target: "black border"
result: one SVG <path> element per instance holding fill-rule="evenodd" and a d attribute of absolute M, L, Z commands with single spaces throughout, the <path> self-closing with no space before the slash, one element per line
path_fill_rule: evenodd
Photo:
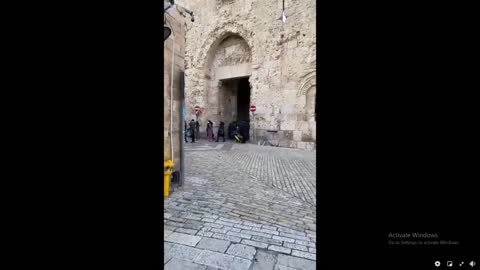
<path fill-rule="evenodd" d="M 478 214 L 475 210 L 477 191 L 472 185 L 478 144 L 476 99 L 472 92 L 478 88 L 475 69 L 478 58 L 473 7 L 444 6 L 440 3 L 426 6 L 401 4 L 328 3 L 322 1 L 317 5 L 318 153 L 318 262 L 320 270 L 362 266 L 361 262 L 376 262 L 367 267 L 380 268 L 402 266 L 415 269 L 450 251 L 389 249 L 384 244 L 387 231 L 414 230 L 455 234 L 470 252 L 478 251 Z M 163 223 L 159 213 L 163 210 L 162 185 L 163 119 L 163 86 L 162 57 L 163 39 L 159 33 L 163 20 L 159 4 L 144 6 L 130 2 L 109 4 L 71 4 L 21 7 L 22 12 L 10 24 L 19 27 L 14 38 L 4 40 L 16 42 L 9 54 L 14 57 L 12 69 L 21 68 L 22 72 L 12 83 L 22 89 L 6 88 L 19 95 L 20 102 L 7 116 L 17 116 L 15 132 L 22 135 L 8 142 L 25 162 L 13 175 L 23 174 L 17 181 L 27 202 L 17 210 L 28 227 L 13 235 L 24 236 L 20 242 L 33 249 L 21 261 L 65 269 L 79 267 L 100 268 L 159 269 L 162 256 Z"/>
<path fill-rule="evenodd" d="M 472 175 L 476 175 L 472 152 L 478 151 L 477 133 L 470 125 L 476 121 L 474 94 L 470 89 L 478 89 L 478 81 L 473 73 L 472 59 L 479 59 L 471 36 L 473 15 L 464 7 L 444 6 L 440 3 L 429 5 L 398 3 L 376 3 L 336 4 L 323 2 L 317 4 L 317 90 L 319 105 L 317 165 L 318 223 L 318 261 L 320 269 L 332 269 L 348 267 L 374 268 L 431 269 L 435 259 L 447 260 L 457 256 L 478 257 L 478 223 L 474 208 L 476 195 Z M 461 247 L 427 248 L 407 248 L 386 246 L 388 232 L 435 232 L 444 240 L 460 240 Z"/>

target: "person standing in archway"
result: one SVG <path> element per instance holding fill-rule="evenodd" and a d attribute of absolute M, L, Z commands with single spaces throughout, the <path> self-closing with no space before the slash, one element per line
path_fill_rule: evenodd
<path fill-rule="evenodd" d="M 214 140 L 213 127 L 213 123 L 209 120 L 208 119 L 207 127 L 206 129 L 208 141 L 212 141 Z"/>
<path fill-rule="evenodd" d="M 225 135 L 224 126 L 224 122 L 220 122 L 219 128 L 218 129 L 216 142 L 219 142 L 220 137 L 223 137 L 223 142 L 225 142 Z"/>
<path fill-rule="evenodd" d="M 198 119 L 195 121 L 195 133 L 196 131 L 195 135 L 197 136 L 197 140 L 199 139 L 200 129 L 200 125 Z M 192 120 L 193 122 L 193 119 Z"/>
<path fill-rule="evenodd" d="M 195 122 L 195 121 L 196 120 L 192 119 L 189 124 L 191 136 L 192 143 L 196 142 L 195 141 L 195 128 L 196 130 L 195 125 L 196 127 Z"/>

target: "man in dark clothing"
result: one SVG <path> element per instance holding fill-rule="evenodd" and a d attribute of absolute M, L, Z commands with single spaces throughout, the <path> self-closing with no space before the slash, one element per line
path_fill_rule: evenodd
<path fill-rule="evenodd" d="M 219 141 L 220 136 L 223 137 L 223 142 L 225 142 L 225 135 L 224 126 L 224 122 L 220 122 L 219 128 L 218 129 L 216 142 L 220 142 Z"/>
<path fill-rule="evenodd" d="M 213 123 L 212 121 L 208 120 L 207 124 L 207 128 L 206 130 L 208 141 L 212 141 L 214 140 Z"/>
<path fill-rule="evenodd" d="M 191 135 L 188 133 L 190 132 L 188 128 L 187 122 L 188 121 L 184 120 L 184 137 L 185 143 L 188 143 L 187 138 L 187 136 Z"/>
<path fill-rule="evenodd" d="M 193 144 L 195 141 L 195 134 L 196 136 L 195 132 L 196 126 L 195 128 L 196 124 L 195 126 L 195 121 L 192 119 L 189 124 L 191 136 L 192 142 Z"/>
<path fill-rule="evenodd" d="M 199 122 L 197 121 L 199 120 L 195 121 L 195 132 L 196 136 L 199 136 L 200 126 Z M 200 137 L 197 137 L 197 141 L 198 139 Z"/>
<path fill-rule="evenodd" d="M 234 136 L 236 128 L 236 122 L 231 122 L 228 127 L 228 135 L 229 139 L 234 139 Z"/>

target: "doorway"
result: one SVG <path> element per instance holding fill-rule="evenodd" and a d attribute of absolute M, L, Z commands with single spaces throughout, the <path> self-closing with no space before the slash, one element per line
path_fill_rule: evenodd
<path fill-rule="evenodd" d="M 226 123 L 237 121 L 244 121 L 249 123 L 250 117 L 249 119 L 250 93 L 250 85 L 247 77 L 239 78 L 221 80 L 223 81 L 219 90 L 219 111 L 220 121 L 224 121 Z"/>
<path fill-rule="evenodd" d="M 248 77 L 246 78 L 237 79 L 238 83 L 237 97 L 237 119 L 239 122 L 242 121 L 249 123 L 250 121 L 249 117 L 250 115 L 249 106 L 250 108 L 250 87 Z"/>

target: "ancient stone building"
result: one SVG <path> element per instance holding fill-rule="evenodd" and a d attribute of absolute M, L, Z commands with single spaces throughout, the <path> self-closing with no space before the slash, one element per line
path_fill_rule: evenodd
<path fill-rule="evenodd" d="M 186 29 L 184 23 L 185 18 L 179 14 L 175 7 L 168 10 L 165 16 L 168 25 L 173 30 L 171 35 L 164 43 L 164 108 L 164 160 L 173 159 L 175 166 L 173 171 L 179 171 L 181 164 L 182 132 L 183 127 L 182 122 L 182 106 L 184 81 L 184 68 L 185 64 L 184 60 L 185 52 L 185 33 Z"/>
<path fill-rule="evenodd" d="M 195 13 L 195 22 L 186 21 L 185 68 L 185 83 L 187 118 L 195 118 L 194 107 L 198 106 L 202 109 L 198 119 L 204 133 L 207 119 L 213 120 L 215 129 L 221 120 L 227 124 L 234 120 L 245 120 L 250 122 L 251 140 L 255 128 L 257 142 L 268 139 L 275 144 L 286 147 L 314 149 L 316 140 L 316 69 L 316 49 L 315 0 L 175 0 Z M 254 104 L 257 109 L 254 122 L 249 109 L 249 104 Z"/>

